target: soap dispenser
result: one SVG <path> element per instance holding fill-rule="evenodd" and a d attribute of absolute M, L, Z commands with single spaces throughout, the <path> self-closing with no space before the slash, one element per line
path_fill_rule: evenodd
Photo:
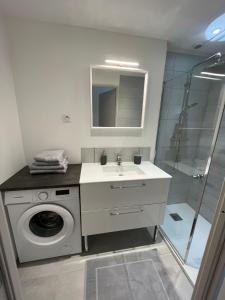
<path fill-rule="evenodd" d="M 137 154 L 135 155 L 134 156 L 134 164 L 138 164 L 137 165 L 141 164 L 142 159 L 142 155 L 138 154 Z"/>
<path fill-rule="evenodd" d="M 107 163 L 107 156 L 105 152 L 105 150 L 104 150 L 101 155 L 100 160 L 100 164 L 102 165 L 106 165 Z"/>

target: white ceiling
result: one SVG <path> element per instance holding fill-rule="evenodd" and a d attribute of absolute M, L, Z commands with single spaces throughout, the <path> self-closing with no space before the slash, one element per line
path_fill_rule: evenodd
<path fill-rule="evenodd" d="M 168 40 L 171 47 L 187 50 L 191 49 L 193 44 L 205 41 L 204 32 L 211 21 L 225 12 L 225 0 L 0 0 L 0 5 L 3 11 L 6 15 L 30 18 L 43 21 L 94 28 L 142 36 L 159 38 Z M 221 46 L 225 47 L 225 43 L 211 43 L 206 44 L 201 50 L 196 50 L 196 54 L 200 51 L 212 52 L 218 50 Z"/>

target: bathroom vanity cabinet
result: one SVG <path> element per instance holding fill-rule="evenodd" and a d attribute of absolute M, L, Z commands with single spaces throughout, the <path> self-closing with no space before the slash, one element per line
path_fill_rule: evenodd
<path fill-rule="evenodd" d="M 104 172 L 104 168 L 98 164 L 83 164 L 82 166 L 80 183 L 81 203 L 82 235 L 85 236 L 102 233 L 131 229 L 153 226 L 155 226 L 163 223 L 164 216 L 171 176 L 161 170 L 150 162 L 144 162 L 139 167 L 133 166 L 141 169 L 135 171 L 129 167 L 129 175 L 127 171 L 129 164 L 125 164 L 124 171 L 122 167 L 116 171 L 116 166 L 112 164 L 113 170 L 111 174 Z"/>

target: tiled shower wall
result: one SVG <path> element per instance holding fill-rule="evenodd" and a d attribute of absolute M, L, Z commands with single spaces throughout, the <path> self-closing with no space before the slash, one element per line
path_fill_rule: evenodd
<path fill-rule="evenodd" d="M 104 150 L 105 154 L 106 153 L 108 162 L 115 162 L 116 160 L 117 155 L 118 153 L 121 157 L 122 161 L 126 162 L 133 161 L 134 154 L 138 154 L 142 155 L 142 160 L 145 161 L 149 161 L 150 159 L 150 147 L 106 147 L 104 148 L 81 148 L 81 159 L 83 163 L 91 163 L 96 162 L 96 163 L 100 162 L 100 158 Z"/>

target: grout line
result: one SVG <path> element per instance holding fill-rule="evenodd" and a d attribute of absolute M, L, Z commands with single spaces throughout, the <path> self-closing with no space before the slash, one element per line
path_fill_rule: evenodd
<path fill-rule="evenodd" d="M 96 148 L 92 148 L 94 149 L 94 163 L 96 163 Z"/>

